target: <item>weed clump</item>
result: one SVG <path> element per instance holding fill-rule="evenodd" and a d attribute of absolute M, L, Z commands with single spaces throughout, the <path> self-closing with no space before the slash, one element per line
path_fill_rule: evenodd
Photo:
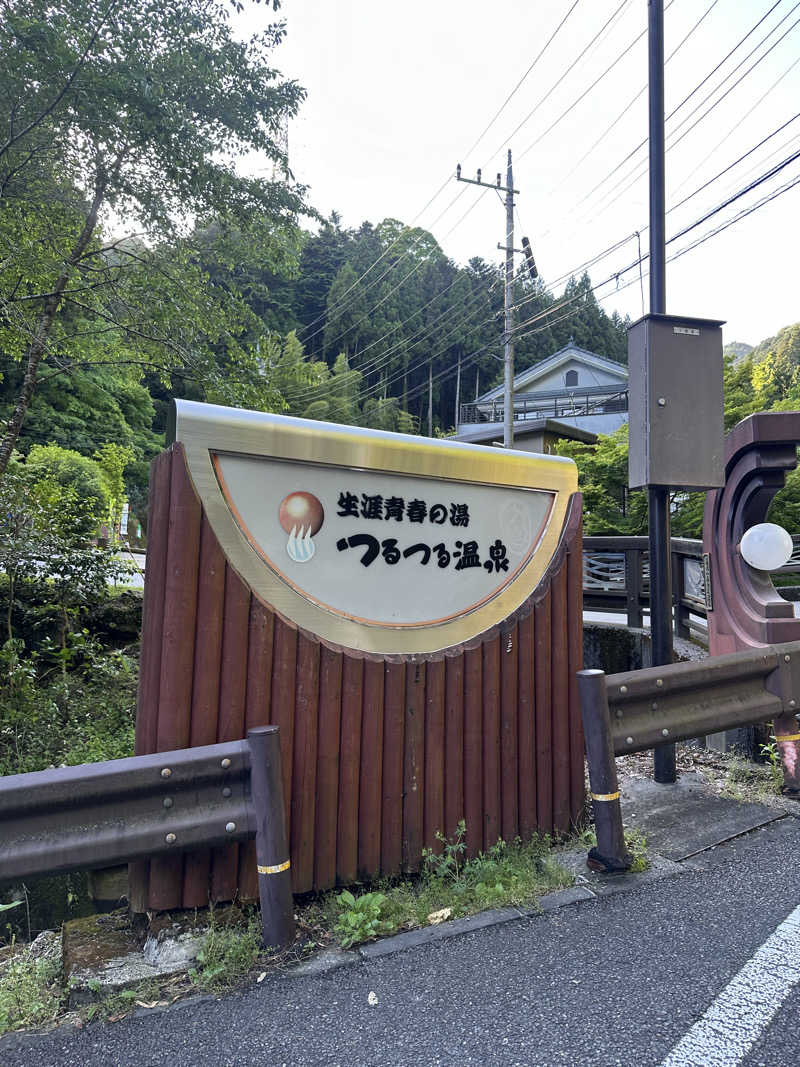
<path fill-rule="evenodd" d="M 232 986 L 252 969 L 261 951 L 262 928 L 258 916 L 252 917 L 246 925 L 221 925 L 215 921 L 212 912 L 212 921 L 197 957 L 197 967 L 190 972 L 193 981 L 202 988 L 209 990 L 220 990 Z"/>
<path fill-rule="evenodd" d="M 19 1029 L 43 1025 L 55 1019 L 60 1010 L 63 994 L 60 982 L 60 966 L 58 962 L 32 955 L 28 949 L 23 949 L 0 969 L 0 1034 Z"/>
<path fill-rule="evenodd" d="M 348 948 L 354 944 L 397 931 L 466 916 L 489 908 L 513 906 L 533 906 L 541 894 L 571 884 L 573 877 L 549 856 L 549 840 L 545 837 L 536 837 L 526 843 L 518 839 L 511 843 L 500 840 L 483 854 L 466 858 L 466 825 L 462 819 L 451 839 L 438 832 L 436 838 L 440 848 L 423 850 L 423 870 L 415 880 L 384 882 L 375 890 L 357 895 L 347 890 L 338 894 L 329 894 L 322 902 L 322 923 L 331 929 L 342 947 Z"/>

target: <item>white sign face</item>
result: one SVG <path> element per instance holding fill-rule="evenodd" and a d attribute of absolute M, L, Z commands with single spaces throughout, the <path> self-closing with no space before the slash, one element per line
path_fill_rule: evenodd
<path fill-rule="evenodd" d="M 255 551 L 281 579 L 307 600 L 344 618 L 373 625 L 399 628 L 429 626 L 469 613 L 499 595 L 528 563 L 548 526 L 555 494 L 546 490 L 455 481 L 218 452 L 212 456 L 218 482 L 233 517 Z"/>

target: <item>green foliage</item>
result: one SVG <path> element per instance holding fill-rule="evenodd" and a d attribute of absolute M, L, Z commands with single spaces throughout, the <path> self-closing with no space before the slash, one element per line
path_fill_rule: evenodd
<path fill-rule="evenodd" d="M 628 490 L 628 426 L 624 425 L 611 435 L 600 435 L 595 446 L 573 441 L 559 441 L 556 447 L 557 454 L 572 458 L 578 466 L 579 486 L 584 495 L 584 531 L 587 536 L 607 534 L 640 535 L 647 532 L 647 500 L 645 492 Z"/>
<path fill-rule="evenodd" d="M 24 367 L 24 376 L 0 451 L 0 469 L 5 469 L 43 360 L 57 366 L 59 374 L 96 366 L 153 367 L 170 384 L 174 370 L 190 369 L 191 376 L 241 402 L 258 383 L 256 362 L 249 352 L 247 334 L 253 315 L 223 272 L 212 282 L 208 271 L 223 262 L 231 234 L 257 248 L 263 264 L 282 268 L 296 256 L 296 218 L 303 209 L 303 190 L 287 178 L 275 182 L 247 175 L 238 163 L 247 152 L 286 165 L 279 138 L 285 121 L 296 112 L 305 93 L 295 82 L 281 79 L 270 59 L 285 30 L 277 23 L 244 40 L 232 24 L 233 7 L 222 0 L 169 0 L 110 6 L 103 0 L 64 0 L 55 11 L 33 0 L 7 0 L 0 29 L 3 76 L 0 119 L 0 350 Z M 126 233 L 115 238 L 109 232 L 110 219 L 123 220 Z"/>
<path fill-rule="evenodd" d="M 69 527 L 82 535 L 90 535 L 94 532 L 108 509 L 110 500 L 100 467 L 95 461 L 72 450 L 53 444 L 32 446 L 27 458 L 26 469 L 31 477 L 30 483 L 45 498 L 49 498 L 54 518 L 60 513 L 65 516 L 60 523 L 63 530 Z"/>
<path fill-rule="evenodd" d="M 383 884 L 376 889 L 358 895 L 347 890 L 324 898 L 321 906 L 324 920 L 344 947 L 397 930 L 465 916 L 488 908 L 514 905 L 532 907 L 539 896 L 552 889 L 571 884 L 573 878 L 550 856 L 548 839 L 537 837 L 526 843 L 517 840 L 510 844 L 500 840 L 486 852 L 468 859 L 464 859 L 466 826 L 461 822 L 450 840 L 437 832 L 438 849 L 425 850 L 422 874 L 417 879 Z"/>
<path fill-rule="evenodd" d="M 0 1035 L 13 1030 L 42 1025 L 53 1020 L 59 1012 L 62 999 L 62 992 L 59 982 L 60 974 L 58 965 L 50 960 L 35 957 L 25 948 L 0 971 Z"/>
<path fill-rule="evenodd" d="M 247 974 L 253 967 L 261 951 L 261 923 L 256 915 L 244 926 L 222 925 L 216 921 L 212 910 L 210 926 L 197 957 L 197 967 L 190 973 L 196 984 L 205 989 L 218 990 L 230 987 Z"/>
<path fill-rule="evenodd" d="M 0 776 L 41 770 L 51 766 L 72 765 L 126 757 L 133 754 L 137 679 L 136 662 L 123 652 L 107 652 L 85 634 L 69 635 L 65 648 L 53 645 L 26 655 L 19 640 L 7 641 L 0 649 Z"/>
<path fill-rule="evenodd" d="M 462 818 L 457 825 L 455 833 L 451 839 L 446 838 L 441 831 L 435 831 L 436 840 L 443 846 L 439 852 L 429 848 L 423 849 L 422 857 L 425 868 L 432 876 L 443 881 L 450 880 L 457 883 L 463 874 L 464 856 L 466 849 L 466 823 Z"/>
<path fill-rule="evenodd" d="M 111 442 L 106 442 L 93 456 L 99 470 L 101 480 L 107 496 L 108 506 L 105 518 L 112 541 L 116 538 L 116 531 L 121 520 L 125 493 L 124 471 L 135 460 L 136 454 L 131 448 Z"/>
<path fill-rule="evenodd" d="M 354 944 L 369 940 L 387 933 L 391 933 L 396 928 L 391 919 L 381 917 L 388 903 L 387 895 L 379 892 L 368 892 L 356 897 L 350 892 L 346 890 L 338 895 L 338 904 L 341 909 L 334 927 L 334 933 L 343 948 L 349 948 Z"/>

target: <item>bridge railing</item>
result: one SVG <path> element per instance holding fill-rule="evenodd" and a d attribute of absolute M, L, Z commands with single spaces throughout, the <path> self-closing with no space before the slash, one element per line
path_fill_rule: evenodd
<path fill-rule="evenodd" d="M 583 586 L 585 610 L 609 612 L 626 615 L 628 627 L 642 627 L 643 613 L 649 609 L 649 573 L 648 538 L 644 536 L 591 536 L 584 538 Z M 707 639 L 707 631 L 704 621 L 711 602 L 712 590 L 707 589 L 707 568 L 704 562 L 702 540 L 671 538 L 674 617 L 675 632 L 679 636 Z M 793 537 L 794 551 L 790 560 L 778 573 L 800 572 L 800 537 Z"/>

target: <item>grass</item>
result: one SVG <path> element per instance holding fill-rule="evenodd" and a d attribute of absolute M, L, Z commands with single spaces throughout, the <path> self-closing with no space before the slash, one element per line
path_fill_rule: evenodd
<path fill-rule="evenodd" d="M 532 908 L 543 893 L 572 884 L 573 877 L 553 859 L 548 838 L 538 837 L 525 843 L 518 840 L 510 844 L 501 840 L 485 853 L 469 859 L 465 858 L 465 828 L 462 822 L 452 840 L 437 834 L 441 850 L 425 850 L 422 874 L 412 879 L 379 883 L 376 889 L 358 894 L 349 891 L 328 893 L 311 906 L 309 918 L 315 926 L 329 930 L 344 948 L 373 937 L 473 914 L 486 909 L 512 906 Z"/>
<path fill-rule="evenodd" d="M 252 970 L 262 950 L 262 929 L 259 915 L 252 916 L 245 925 L 222 925 L 216 922 L 212 910 L 210 927 L 203 941 L 197 960 L 197 966 L 190 973 L 195 984 L 208 991 L 217 991 L 230 987 Z"/>
<path fill-rule="evenodd" d="M 57 962 L 32 956 L 27 949 L 23 949 L 11 958 L 0 972 L 0 1035 L 9 1031 L 43 1025 L 54 1020 L 61 1010 L 63 993 L 60 982 L 60 966 Z"/>
<path fill-rule="evenodd" d="M 783 774 L 780 763 L 754 764 L 740 757 L 732 757 L 727 770 L 723 795 L 742 801 L 757 801 L 769 796 L 780 795 L 783 784 Z"/>

